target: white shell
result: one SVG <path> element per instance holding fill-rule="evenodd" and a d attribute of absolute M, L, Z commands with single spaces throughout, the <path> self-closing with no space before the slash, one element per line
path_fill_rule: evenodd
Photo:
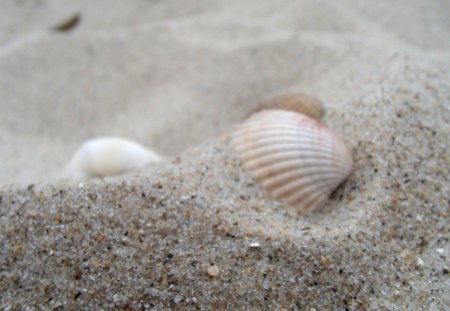
<path fill-rule="evenodd" d="M 351 153 L 342 140 L 334 133 L 326 128 L 319 122 L 299 113 L 283 110 L 262 110 L 252 115 L 242 123 L 233 136 L 231 143 L 242 161 L 243 165 L 262 185 L 271 195 L 286 202 L 304 212 L 320 209 L 337 186 L 344 181 L 351 172 L 353 163 Z"/>
<path fill-rule="evenodd" d="M 126 139 L 114 137 L 100 137 L 85 141 L 73 156 L 68 165 L 64 173 L 64 178 L 83 179 L 94 177 L 102 177 L 120 174 L 140 169 L 153 162 L 160 161 L 161 157 L 154 152 L 135 142 Z"/>

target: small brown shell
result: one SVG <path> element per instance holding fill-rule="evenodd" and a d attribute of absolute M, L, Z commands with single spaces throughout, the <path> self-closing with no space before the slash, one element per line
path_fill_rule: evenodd
<path fill-rule="evenodd" d="M 321 101 L 315 97 L 307 94 L 299 93 L 292 93 L 278 96 L 263 102 L 261 106 L 251 112 L 253 113 L 267 109 L 278 109 L 296 112 L 301 113 L 305 115 L 318 121 L 322 119 L 325 113 L 324 107 Z"/>

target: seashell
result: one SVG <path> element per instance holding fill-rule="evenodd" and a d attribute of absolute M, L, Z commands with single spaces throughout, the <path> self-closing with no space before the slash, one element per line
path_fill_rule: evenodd
<path fill-rule="evenodd" d="M 297 112 L 305 115 L 318 121 L 322 119 L 325 113 L 325 109 L 321 101 L 313 96 L 301 93 L 293 93 L 275 97 L 267 101 L 263 102 L 263 104 L 250 114 L 258 111 L 266 109 L 279 109 Z"/>
<path fill-rule="evenodd" d="M 291 205 L 297 207 L 301 213 L 320 209 L 337 186 L 343 182 L 351 172 L 353 163 L 351 153 L 344 143 L 336 134 L 324 127 L 321 123 L 302 114 L 290 111 L 280 110 L 262 110 L 252 115 L 239 126 L 232 136 L 231 145 L 236 151 L 244 166 L 262 185 L 271 195 L 286 202 Z"/>
<path fill-rule="evenodd" d="M 64 173 L 64 178 L 83 179 L 94 177 L 102 177 L 121 174 L 140 169 L 153 162 L 161 161 L 161 157 L 154 152 L 135 142 L 126 139 L 114 137 L 100 137 L 85 141 L 75 153 L 69 163 Z"/>

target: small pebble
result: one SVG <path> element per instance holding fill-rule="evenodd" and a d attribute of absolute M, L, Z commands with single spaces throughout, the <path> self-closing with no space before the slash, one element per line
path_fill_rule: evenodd
<path fill-rule="evenodd" d="M 182 296 L 178 295 L 174 298 L 174 303 L 177 304 L 179 304 L 182 300 Z"/>
<path fill-rule="evenodd" d="M 218 266 L 214 265 L 207 268 L 207 270 L 208 274 L 212 277 L 216 277 L 220 274 L 220 270 L 219 270 Z"/>
<path fill-rule="evenodd" d="M 114 294 L 113 297 L 112 296 L 114 302 L 116 302 L 120 301 L 120 295 L 118 294 Z"/>
<path fill-rule="evenodd" d="M 101 233 L 99 234 L 98 234 L 97 238 L 97 242 L 103 242 L 105 238 L 105 236 Z"/>
<path fill-rule="evenodd" d="M 252 248 L 259 248 L 261 246 L 259 242 L 253 242 L 249 244 L 249 247 Z"/>
<path fill-rule="evenodd" d="M 321 258 L 321 262 L 322 266 L 327 267 L 331 264 L 331 260 L 330 257 L 326 256 L 322 256 Z"/>
<path fill-rule="evenodd" d="M 445 251 L 444 250 L 443 248 L 440 248 L 436 249 L 436 252 L 441 255 L 443 255 Z"/>

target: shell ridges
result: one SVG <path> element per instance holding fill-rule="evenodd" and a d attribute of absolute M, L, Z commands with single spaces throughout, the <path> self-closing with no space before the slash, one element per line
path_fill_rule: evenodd
<path fill-rule="evenodd" d="M 315 120 L 320 121 L 323 117 L 325 113 L 325 109 L 322 102 L 315 97 L 307 94 L 301 93 L 291 93 L 277 96 L 266 101 L 257 109 L 252 112 L 255 112 L 266 109 L 279 109 L 301 113 Z"/>
<path fill-rule="evenodd" d="M 256 112 L 240 125 L 233 135 L 231 143 L 240 158 L 245 169 L 251 173 L 271 195 L 296 207 L 302 212 L 320 209 L 337 186 L 345 180 L 352 170 L 353 162 L 351 152 L 337 135 L 318 122 L 300 113 L 285 110 L 269 109 Z"/>

